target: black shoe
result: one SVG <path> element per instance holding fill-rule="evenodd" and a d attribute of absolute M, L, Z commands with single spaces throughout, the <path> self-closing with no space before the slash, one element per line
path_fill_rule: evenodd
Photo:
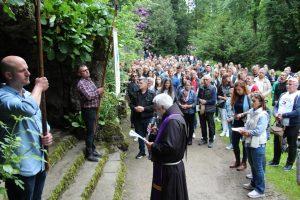
<path fill-rule="evenodd" d="M 213 142 L 209 142 L 208 144 L 208 148 L 213 148 Z"/>
<path fill-rule="evenodd" d="M 291 171 L 292 169 L 292 165 L 287 165 L 282 169 L 285 171 Z"/>
<path fill-rule="evenodd" d="M 188 141 L 188 145 L 192 145 L 192 141 Z"/>
<path fill-rule="evenodd" d="M 87 155 L 87 160 L 93 162 L 98 162 L 99 161 L 98 158 L 97 158 L 93 155 L 89 155 L 88 157 Z"/>
<path fill-rule="evenodd" d="M 268 164 L 268 166 L 276 167 L 279 166 L 279 163 L 272 161 L 271 160 Z"/>
<path fill-rule="evenodd" d="M 136 157 L 136 159 L 140 159 L 145 156 L 147 155 L 144 153 L 139 152 Z"/>
<path fill-rule="evenodd" d="M 95 150 L 93 152 L 93 156 L 98 157 L 96 158 L 101 158 L 103 156 Z"/>
<path fill-rule="evenodd" d="M 201 139 L 199 143 L 199 145 L 207 144 L 207 141 L 202 139 Z"/>

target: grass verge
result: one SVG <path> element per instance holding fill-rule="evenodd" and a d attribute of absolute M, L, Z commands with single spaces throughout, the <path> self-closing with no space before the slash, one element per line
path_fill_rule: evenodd
<path fill-rule="evenodd" d="M 83 164 L 85 161 L 85 157 L 83 152 L 81 152 L 80 155 L 78 155 L 76 159 L 72 165 L 65 174 L 60 182 L 55 188 L 51 194 L 50 198 L 47 200 L 57 200 L 73 181 L 77 174 L 80 168 Z"/>
<path fill-rule="evenodd" d="M 296 177 L 296 170 L 292 170 L 288 172 L 283 171 L 283 168 L 286 163 L 287 155 L 287 153 L 283 153 L 281 157 L 281 161 L 279 166 L 277 167 L 272 167 L 268 166 L 267 165 L 265 177 L 266 176 L 267 183 L 271 183 L 271 184 L 275 189 L 278 192 L 286 196 L 288 199 L 293 200 L 298 200 L 300 197 L 300 187 L 298 184 L 297 186 Z M 267 162 L 273 159 L 273 136 L 272 134 L 270 140 L 267 141 L 266 150 L 266 160 Z M 220 133 L 221 127 L 221 123 L 217 122 L 216 123 L 216 133 Z M 229 142 L 229 138 L 225 137 L 222 137 L 222 139 L 227 145 Z M 269 99 L 268 103 L 268 107 L 271 108 L 273 107 L 270 104 L 271 101 Z M 271 123 L 272 124 L 274 120 L 272 116 Z M 240 143 L 240 148 L 242 148 L 241 145 Z M 233 158 L 234 160 L 234 155 Z"/>
<path fill-rule="evenodd" d="M 104 166 L 108 159 L 108 148 L 107 150 L 106 148 L 105 153 L 98 164 L 97 165 L 97 166 L 91 180 L 89 182 L 85 188 L 82 194 L 81 193 L 82 200 L 86 200 L 90 199 L 91 196 L 102 174 Z"/>
<path fill-rule="evenodd" d="M 62 159 L 63 155 L 64 156 L 68 149 L 70 149 L 74 147 L 78 141 L 74 136 L 71 136 L 66 139 L 60 142 L 55 148 L 53 152 L 50 152 L 49 157 L 49 162 L 51 167 L 53 167 L 58 161 Z"/>
<path fill-rule="evenodd" d="M 115 190 L 113 198 L 113 200 L 122 200 L 123 194 L 123 189 L 125 181 L 127 168 L 124 161 L 126 157 L 126 153 L 123 152 L 121 155 L 121 162 L 120 167 L 118 171 L 118 174 L 116 182 Z"/>

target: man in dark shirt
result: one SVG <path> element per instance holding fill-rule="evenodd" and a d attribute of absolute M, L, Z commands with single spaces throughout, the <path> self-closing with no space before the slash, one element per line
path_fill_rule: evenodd
<path fill-rule="evenodd" d="M 155 95 L 155 93 L 154 92 L 149 90 L 147 84 L 147 78 L 142 77 L 144 78 L 140 78 L 138 83 L 139 85 L 139 91 L 134 95 L 130 104 L 131 111 L 133 112 L 133 119 L 135 130 L 135 131 L 143 137 L 146 137 L 147 133 L 147 128 L 153 116 L 153 102 L 152 102 Z M 143 140 L 139 139 L 139 152 L 136 157 L 136 159 L 139 159 L 145 156 L 145 145 Z"/>
<path fill-rule="evenodd" d="M 83 119 L 85 123 L 87 132 L 86 141 L 86 156 L 87 160 L 94 162 L 98 162 L 98 158 L 102 156 L 96 151 L 94 143 L 94 136 L 96 125 L 96 121 L 97 111 L 99 104 L 99 99 L 102 94 L 103 94 L 104 90 L 103 88 L 97 88 L 93 81 L 91 79 L 89 70 L 86 65 L 81 65 L 78 70 L 78 74 L 81 78 L 77 84 L 77 89 L 79 92 L 80 96 L 80 100 L 82 115 Z"/>
<path fill-rule="evenodd" d="M 281 95 L 282 94 L 287 91 L 287 88 L 286 87 L 288 75 L 284 72 L 283 71 L 280 75 L 280 76 L 276 82 L 274 83 L 273 87 L 273 91 L 272 106 L 276 106 L 274 105 L 278 102 L 279 98 Z"/>
<path fill-rule="evenodd" d="M 199 145 L 206 144 L 207 142 L 207 126 L 208 124 L 209 132 L 209 140 L 208 147 L 211 148 L 213 147 L 213 143 L 215 134 L 215 131 L 214 114 L 216 111 L 216 106 L 217 96 L 216 87 L 211 84 L 211 78 L 209 75 L 205 75 L 203 78 L 204 83 L 202 87 L 199 88 L 198 94 L 198 98 L 200 105 L 204 105 L 205 109 L 204 113 L 199 113 L 200 122 L 202 134 L 202 138 L 199 144 Z"/>
<path fill-rule="evenodd" d="M 130 103 L 132 101 L 135 95 L 138 91 L 139 90 L 138 79 L 138 75 L 137 73 L 133 73 L 131 76 L 130 81 L 127 87 L 127 95 L 129 99 L 128 99 Z M 130 121 L 131 119 L 131 128 L 134 128 L 133 119 L 133 114 L 131 110 Z"/>

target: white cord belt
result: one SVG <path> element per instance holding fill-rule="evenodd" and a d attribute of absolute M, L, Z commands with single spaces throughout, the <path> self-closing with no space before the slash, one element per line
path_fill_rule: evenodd
<path fill-rule="evenodd" d="M 181 163 L 182 160 L 180 160 L 180 161 L 172 163 L 163 163 L 162 165 L 168 166 L 179 165 L 177 164 Z"/>

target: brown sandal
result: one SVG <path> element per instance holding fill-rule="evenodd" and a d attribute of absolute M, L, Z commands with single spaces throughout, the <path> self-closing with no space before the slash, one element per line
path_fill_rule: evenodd
<path fill-rule="evenodd" d="M 247 168 L 247 164 L 245 163 L 241 163 L 241 165 L 237 167 L 237 171 L 243 171 Z"/>
<path fill-rule="evenodd" d="M 240 166 L 240 164 L 236 162 L 235 163 L 229 166 L 229 168 L 236 168 Z"/>

